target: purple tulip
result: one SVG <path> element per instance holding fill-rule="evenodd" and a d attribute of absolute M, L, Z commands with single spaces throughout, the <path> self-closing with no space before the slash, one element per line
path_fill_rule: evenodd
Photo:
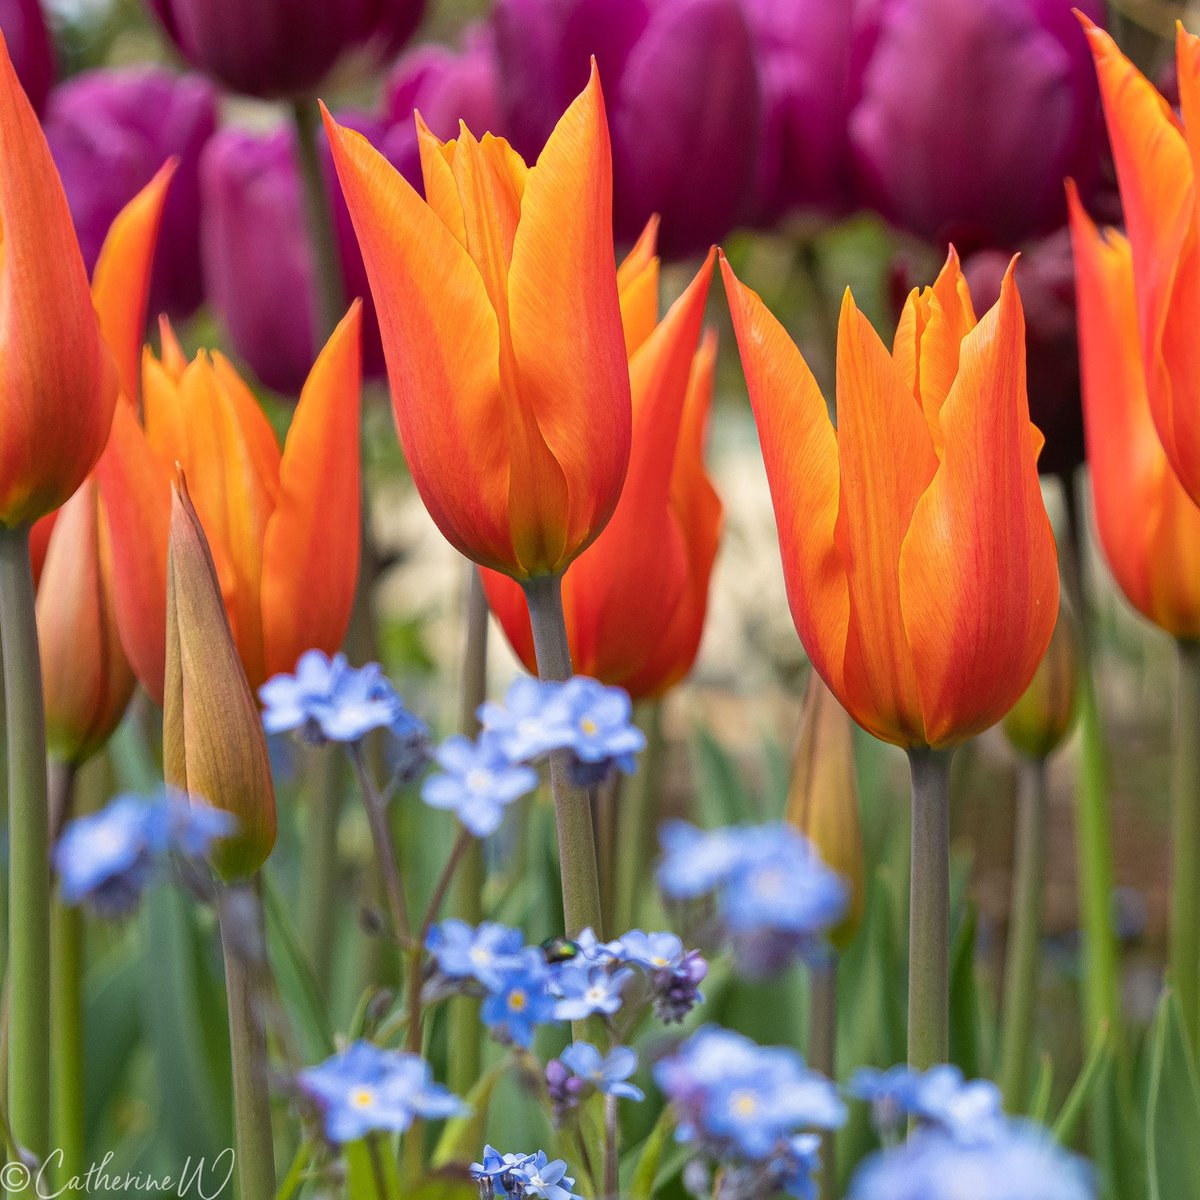
<path fill-rule="evenodd" d="M 54 64 L 53 47 L 39 0 L 0 0 L 0 27 L 19 78 L 35 110 L 41 112 L 54 77 Z"/>
<path fill-rule="evenodd" d="M 1065 220 L 1064 177 L 1072 174 L 1084 186 L 1094 179 L 1103 142 L 1097 114 L 1097 91 L 1085 38 L 1070 11 L 1074 4 L 1101 23 L 1104 5 L 1095 0 L 878 0 L 860 14 L 854 53 L 861 67 L 849 130 L 862 199 L 900 227 L 934 242 L 954 240 L 961 250 L 980 245 L 1011 245 L 1058 227 Z"/>
<path fill-rule="evenodd" d="M 853 43 L 853 6 L 849 3 L 828 3 L 823 0 L 745 0 L 758 52 L 763 91 L 763 130 L 754 218 L 759 223 L 770 224 L 794 210 L 818 210 L 839 215 L 853 204 L 852 169 L 847 133 L 851 96 L 851 54 Z"/>
<path fill-rule="evenodd" d="M 216 135 L 204 156 L 201 169 L 204 199 L 204 265 L 210 300 L 227 329 L 234 347 L 263 384 L 285 395 L 298 395 L 315 358 L 315 267 L 290 126 L 264 136 L 230 128 Z M 460 117 L 483 129 L 496 125 L 495 68 L 487 38 L 472 29 L 461 54 L 442 48 L 422 48 L 401 59 L 389 80 L 387 105 L 382 116 L 340 113 L 338 120 L 360 131 L 419 189 L 421 177 L 413 109 L 418 108 L 433 130 L 446 137 L 454 133 Z M 332 200 L 346 295 L 364 300 L 364 374 L 382 379 L 386 369 L 365 268 L 326 148 L 326 176 Z"/>
<path fill-rule="evenodd" d="M 124 205 L 146 184 L 169 157 L 176 156 L 179 162 L 168 193 L 155 261 L 151 297 L 151 313 L 165 311 L 176 317 L 191 315 L 203 298 L 199 243 L 200 211 L 199 158 L 216 125 L 215 94 L 210 84 L 198 75 L 179 75 L 156 67 L 92 71 L 73 78 L 52 91 L 43 127 L 61 175 L 88 269 L 94 265 L 110 224 Z"/>
<path fill-rule="evenodd" d="M 591 55 L 596 57 L 604 89 L 613 147 L 615 224 L 618 240 L 634 240 L 652 213 L 663 217 L 658 246 L 666 256 L 688 256 L 724 236 L 748 212 L 758 153 L 761 113 L 760 83 L 749 26 L 740 0 L 500 0 L 494 14 L 506 134 L 527 159 L 536 155 L 562 112 L 586 83 Z"/>
<path fill-rule="evenodd" d="M 295 97 L 312 94 L 345 53 L 356 50 L 382 61 L 399 50 L 412 34 L 423 16 L 425 0 L 256 0 L 148 0 L 167 33 L 187 59 L 234 91 L 263 98 Z"/>

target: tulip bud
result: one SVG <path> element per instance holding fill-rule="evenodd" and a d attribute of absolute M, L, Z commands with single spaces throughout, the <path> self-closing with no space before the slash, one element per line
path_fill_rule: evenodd
<path fill-rule="evenodd" d="M 276 812 L 270 762 L 259 712 L 236 649 L 208 544 L 181 471 L 172 491 L 167 596 L 167 640 L 163 727 L 164 772 L 167 783 L 237 817 L 236 833 L 220 843 L 214 857 L 216 869 L 227 882 L 247 877 L 259 869 L 275 844 Z"/>
<path fill-rule="evenodd" d="M 1070 729 L 1074 715 L 1078 673 L 1077 627 L 1069 609 L 1063 603 L 1048 647 L 1029 687 L 1003 720 L 1003 729 L 1011 744 L 1021 753 L 1030 758 L 1038 759 L 1046 757 L 1056 749 Z"/>
<path fill-rule="evenodd" d="M 251 0 L 149 0 L 165 31 L 186 58 L 236 92 L 268 99 L 311 95 L 345 53 L 364 50 L 380 63 L 395 54 L 414 32 L 424 12 L 423 0 Z"/>
<path fill-rule="evenodd" d="M 163 215 L 152 280 L 150 307 L 154 313 L 165 311 L 181 318 L 192 314 L 204 298 L 200 261 L 200 208 L 199 163 L 201 152 L 216 128 L 216 92 L 200 75 L 180 75 L 154 66 L 117 70 L 95 70 L 73 77 L 53 91 L 45 120 L 46 136 L 62 178 L 86 265 L 92 270 L 111 224 L 120 210 L 145 186 L 169 157 L 178 161 Z"/>
<path fill-rule="evenodd" d="M 864 857 L 859 820 L 851 719 L 817 673 L 812 673 L 805 699 L 800 738 L 793 766 L 785 819 L 808 838 L 824 862 L 846 879 L 850 892 L 846 917 L 829 935 L 837 950 L 845 951 L 855 937 L 861 923 L 865 905 Z"/>
<path fill-rule="evenodd" d="M 0 0 L 0 28 L 7 42 L 20 81 L 35 110 L 41 112 L 54 77 L 54 63 L 53 50 L 40 0 Z"/>
<path fill-rule="evenodd" d="M 45 704 L 48 752 L 53 759 L 76 766 L 100 749 L 120 722 L 134 690 L 135 678 L 120 644 L 114 608 L 109 532 L 102 513 L 95 476 L 90 476 L 57 514 L 36 599 Z"/>

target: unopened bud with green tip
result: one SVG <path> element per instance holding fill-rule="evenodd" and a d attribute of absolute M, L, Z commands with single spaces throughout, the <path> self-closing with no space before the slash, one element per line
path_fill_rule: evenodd
<path fill-rule="evenodd" d="M 269 757 L 259 712 L 237 652 L 210 549 L 181 470 L 173 487 L 168 564 L 166 655 L 163 738 L 164 772 L 167 783 L 237 817 L 237 831 L 216 845 L 213 866 L 227 882 L 252 876 L 269 856 L 276 838 L 276 809 Z"/>
<path fill-rule="evenodd" d="M 825 863 L 844 878 L 849 888 L 849 902 L 844 920 L 828 935 L 835 948 L 843 952 L 855 938 L 862 920 L 865 903 L 865 867 L 859 816 L 851 718 L 814 670 L 805 697 L 800 736 L 792 770 L 786 815 L 787 821 L 806 836 Z"/>
<path fill-rule="evenodd" d="M 1057 622 L 1047 649 L 1028 688 L 1003 720 L 1003 731 L 1016 750 L 1030 759 L 1044 759 L 1061 744 L 1070 730 L 1074 718 L 1079 666 L 1078 629 L 1069 608 L 1064 602 L 1060 607 Z"/>

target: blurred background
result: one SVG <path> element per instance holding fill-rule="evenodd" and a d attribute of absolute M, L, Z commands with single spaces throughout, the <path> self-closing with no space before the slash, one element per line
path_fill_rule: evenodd
<path fill-rule="evenodd" d="M 170 154 L 180 158 L 157 262 L 152 307 L 169 315 L 187 346 L 221 344 L 245 369 L 280 429 L 314 358 L 317 295 L 288 99 L 314 92 L 363 133 L 419 188 L 413 108 L 444 138 L 459 122 L 500 133 L 532 159 L 597 56 L 612 130 L 618 255 L 658 212 L 667 293 L 677 293 L 715 240 L 797 339 L 832 405 L 836 316 L 847 284 L 887 340 L 907 290 L 931 280 L 951 241 L 963 257 L 978 312 L 990 305 L 1014 251 L 1028 322 L 1030 407 L 1047 440 L 1042 460 L 1048 504 L 1060 528 L 1087 518 L 1071 260 L 1062 179 L 1073 177 L 1098 220 L 1121 221 L 1089 54 L 1068 0 L 483 0 L 54 0 L 0 0 L 0 22 L 57 158 L 89 267 L 111 219 Z M 752 815 L 771 815 L 781 803 L 807 669 L 787 608 L 767 487 L 724 304 L 716 293 L 709 309 L 721 346 L 709 455 L 727 515 L 703 648 L 691 680 L 666 700 L 669 803 L 685 808 L 699 788 L 745 798 Z M 1086 562 L 1097 606 L 1099 700 L 1108 731 L 1127 1004 L 1147 1019 L 1156 996 L 1165 925 L 1171 645 L 1120 602 L 1094 552 Z M 458 660 L 464 566 L 433 527 L 409 484 L 390 421 L 377 332 L 369 331 L 366 358 L 372 381 L 365 442 L 379 573 L 375 599 L 385 661 L 417 711 L 449 715 L 453 698 L 438 674 Z M 993 733 L 958 755 L 954 847 L 979 915 L 979 972 L 993 971 L 1008 902 L 1013 786 L 1012 755 Z M 1077 978 L 1071 747 L 1055 759 L 1044 1002 L 1071 1044 Z M 1160 0 L 1076 0 L 1170 96 L 1174 21 L 1200 31 L 1200 6 Z M 908 771 L 903 757 L 861 737 L 859 760 L 868 855 L 902 843 Z M 348 296 L 365 292 L 365 276 L 344 209 L 337 200 L 338 252 Z M 499 634 L 491 640 L 498 679 L 516 669 Z"/>

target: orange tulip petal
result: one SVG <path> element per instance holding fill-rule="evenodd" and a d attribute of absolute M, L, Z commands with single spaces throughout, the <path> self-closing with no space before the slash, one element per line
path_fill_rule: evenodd
<path fill-rule="evenodd" d="M 656 252 L 657 236 L 660 222 L 658 216 L 651 216 L 634 247 L 618 267 L 617 280 L 627 358 L 631 358 L 653 331 L 658 321 L 659 291 L 659 262 Z"/>
<path fill-rule="evenodd" d="M 1177 637 L 1200 637 L 1200 510 L 1190 499 L 1170 467 L 1153 423 L 1146 394 L 1137 321 L 1132 258 L 1128 240 L 1112 231 L 1102 235 L 1083 208 L 1073 186 L 1068 191 L 1077 285 L 1080 351 L 1085 427 L 1097 532 L 1112 574 L 1129 602 L 1146 617 Z"/>
<path fill-rule="evenodd" d="M 120 405 L 115 412 L 109 442 L 96 470 L 111 536 L 113 584 L 117 625 L 127 657 L 143 687 L 159 705 L 163 704 L 167 557 L 170 493 L 166 475 L 129 405 Z"/>
<path fill-rule="evenodd" d="M 850 601 L 845 654 L 843 703 L 860 723 L 876 736 L 905 746 L 924 741 L 913 658 L 902 618 L 900 571 L 901 547 L 917 504 L 934 474 L 938 462 L 924 416 L 882 342 L 846 292 L 839 322 L 837 362 L 838 429 L 837 443 L 840 472 L 840 504 L 834 538 L 846 567 Z"/>
<path fill-rule="evenodd" d="M 293 670 L 302 652 L 314 647 L 332 655 L 341 644 L 350 620 L 358 574 L 360 539 L 360 488 L 361 303 L 356 301 L 322 350 L 301 393 L 284 450 L 277 506 L 267 525 L 263 549 L 262 616 L 266 676 Z"/>
<path fill-rule="evenodd" d="M 416 485 L 435 523 L 454 546 L 476 561 L 504 568 L 514 557 L 508 518 L 509 456 L 503 432 L 504 412 L 500 399 L 498 327 L 480 274 L 458 238 L 402 177 L 362 136 L 342 128 L 326 113 L 326 125 L 339 177 L 367 268 L 383 334 L 397 427 Z"/>
<path fill-rule="evenodd" d="M 414 113 L 417 130 L 418 143 L 426 202 L 440 218 L 461 245 L 467 248 L 467 235 L 464 212 L 451 162 L 453 156 L 449 145 L 442 143 L 430 130 L 419 113 Z"/>
<path fill-rule="evenodd" d="M 19 81 L 0 34 L 0 314 L 0 522 L 12 526 L 33 521 L 60 506 L 82 482 L 104 449 L 117 396 L 117 374 L 100 334 L 83 263 L 64 193 L 42 130 Z"/>
<path fill-rule="evenodd" d="M 599 79 L 594 64 L 589 84 L 561 118 L 527 177 L 509 273 L 509 321 L 522 398 L 563 475 L 569 500 L 561 550 L 548 542 L 541 549 L 547 561 L 525 564 L 531 571 L 560 569 L 604 527 L 616 504 L 628 463 L 631 417 L 628 371 L 613 255 L 611 151 Z M 541 524 L 547 531 L 565 510 L 533 492 L 514 458 L 511 505 L 515 510 L 543 514 Z"/>
<path fill-rule="evenodd" d="M 720 264 L 770 484 L 791 611 L 804 646 L 816 668 L 837 694 L 841 695 L 849 605 L 846 569 L 833 540 L 839 505 L 838 442 L 817 383 L 792 340 L 756 294 L 740 283 L 722 254 Z"/>
<path fill-rule="evenodd" d="M 564 579 L 564 601 L 573 656 L 578 670 L 622 686 L 642 665 L 682 600 L 688 581 L 688 554 L 683 535 L 669 508 L 670 487 L 694 354 L 698 344 L 714 258 L 711 252 L 698 274 L 636 354 L 629 367 L 633 397 L 633 431 L 628 475 L 613 516 L 595 542 L 569 567 Z"/>
<path fill-rule="evenodd" d="M 121 210 L 110 227 L 93 271 L 92 293 L 102 333 L 117 366 L 122 394 L 135 408 L 139 405 L 142 350 L 145 338 L 152 266 L 167 192 L 178 161 L 173 159 L 165 164 L 142 190 Z"/>
<path fill-rule="evenodd" d="M 998 721 L 1027 687 L 1050 639 L 1058 611 L 1058 579 L 1055 543 L 1037 479 L 1036 458 L 1041 439 L 1030 424 L 1025 386 L 1024 321 L 1010 265 L 998 303 L 963 341 L 958 377 L 940 412 L 945 448 L 934 479 L 918 503 L 900 555 L 899 570 L 904 625 L 912 651 L 928 744 L 936 746 L 964 739 Z"/>

